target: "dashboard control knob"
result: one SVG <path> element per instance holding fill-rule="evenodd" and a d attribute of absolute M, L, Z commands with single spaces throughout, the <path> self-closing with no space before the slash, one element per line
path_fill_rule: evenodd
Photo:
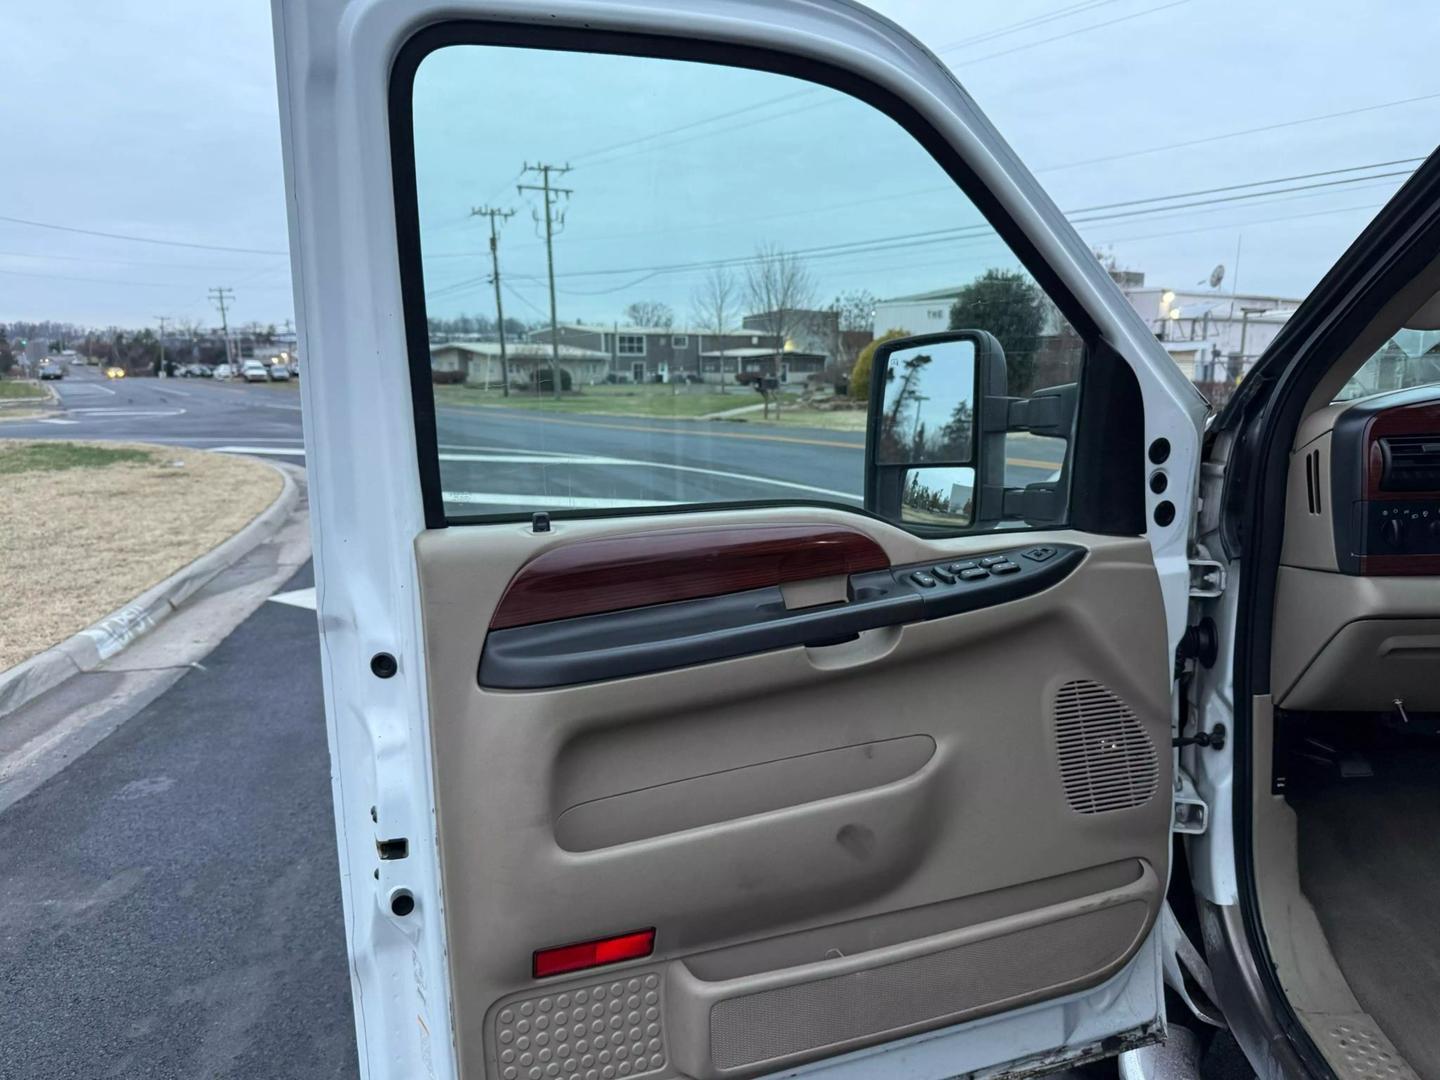
<path fill-rule="evenodd" d="M 1405 531 L 1405 521 L 1398 516 L 1385 519 L 1380 525 L 1380 535 L 1383 542 L 1389 547 L 1399 547 L 1404 537 Z"/>

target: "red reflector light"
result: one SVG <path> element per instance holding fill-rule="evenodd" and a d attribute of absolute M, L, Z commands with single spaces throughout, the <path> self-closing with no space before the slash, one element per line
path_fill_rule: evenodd
<path fill-rule="evenodd" d="M 533 977 L 542 978 L 649 956 L 653 950 L 655 930 L 651 928 L 602 939 L 536 951 L 533 955 Z"/>

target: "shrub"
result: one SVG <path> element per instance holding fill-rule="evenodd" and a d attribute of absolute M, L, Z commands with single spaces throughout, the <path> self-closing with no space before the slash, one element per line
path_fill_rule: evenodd
<path fill-rule="evenodd" d="M 892 329 L 887 331 L 878 338 L 873 340 L 862 349 L 851 371 L 849 378 L 849 394 L 852 399 L 858 401 L 868 401 L 871 375 L 875 350 L 881 343 L 895 338 L 908 336 L 908 330 Z"/>

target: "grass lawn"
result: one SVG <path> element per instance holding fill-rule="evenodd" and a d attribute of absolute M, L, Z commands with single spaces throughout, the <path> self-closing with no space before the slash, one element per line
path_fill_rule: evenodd
<path fill-rule="evenodd" d="M 8 400 L 43 399 L 46 395 L 44 389 L 34 383 L 15 380 L 0 380 L 0 400 Z"/>
<path fill-rule="evenodd" d="M 605 385 L 585 387 L 566 393 L 558 400 L 550 394 L 537 394 L 532 391 L 513 391 L 507 398 L 497 389 L 488 390 L 458 385 L 435 385 L 436 403 L 450 405 L 519 408 L 554 413 L 665 418 L 692 418 L 756 403 L 757 395 L 750 389 L 736 386 L 722 393 L 708 385 Z"/>
<path fill-rule="evenodd" d="M 763 423 L 823 430 L 865 433 L 867 413 L 863 410 L 819 410 L 799 407 L 782 410 L 777 414 L 772 408 L 770 418 L 766 420 L 761 412 L 748 413 L 732 419 L 742 419 L 752 423 Z"/>
<path fill-rule="evenodd" d="M 78 468 L 91 468 L 123 463 L 150 463 L 155 457 L 151 450 L 66 442 L 14 442 L 0 441 L 0 475 L 10 475 L 40 471 L 52 472 Z"/>
<path fill-rule="evenodd" d="M 0 607 L 0 671 L 96 622 L 235 533 L 276 498 L 282 481 L 274 469 L 255 460 L 185 448 L 0 439 L 0 582 L 4 582 L 5 604 Z"/>

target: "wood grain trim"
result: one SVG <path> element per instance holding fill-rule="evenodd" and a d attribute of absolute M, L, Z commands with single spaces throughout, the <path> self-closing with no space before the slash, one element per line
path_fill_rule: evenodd
<path fill-rule="evenodd" d="M 511 580 L 491 619 L 493 630 L 586 615 L 711 596 L 798 581 L 884 569 L 891 565 L 882 547 L 861 531 L 840 525 L 776 524 L 739 527 L 717 527 L 660 531 L 581 541 L 547 550 L 524 565 Z"/>
<path fill-rule="evenodd" d="M 1440 555 L 1432 554 L 1403 554 L 1399 555 L 1370 555 L 1360 556 L 1359 568 L 1361 576 L 1440 576 Z"/>
<path fill-rule="evenodd" d="M 1403 501 L 1418 498 L 1440 496 L 1440 491 L 1382 491 L 1383 457 L 1380 442 L 1381 437 L 1413 435 L 1429 436 L 1440 432 L 1440 402 L 1425 402 L 1384 410 L 1370 419 L 1365 434 L 1366 445 L 1365 498 L 1372 500 Z"/>

